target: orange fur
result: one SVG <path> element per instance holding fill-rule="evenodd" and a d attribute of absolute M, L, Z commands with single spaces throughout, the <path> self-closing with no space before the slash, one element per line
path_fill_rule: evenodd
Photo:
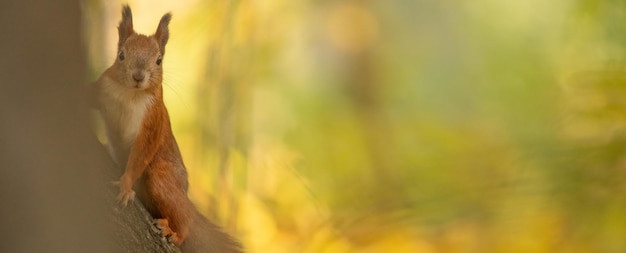
<path fill-rule="evenodd" d="M 203 252 L 241 252 L 239 244 L 217 227 L 201 216 L 187 196 L 188 187 L 187 174 L 179 149 L 171 129 L 169 116 L 163 100 L 162 83 L 162 69 L 161 62 L 169 35 L 168 26 L 171 16 L 169 13 L 163 16 L 154 35 L 148 36 L 135 33 L 132 27 L 132 17 L 130 8 L 125 6 L 122 13 L 122 20 L 118 28 L 119 32 L 118 56 L 114 64 L 103 73 L 96 83 L 98 94 L 99 107 L 105 122 L 110 151 L 116 162 L 125 169 L 117 184 L 121 187 L 117 198 L 125 206 L 137 196 L 156 220 L 156 226 L 161 230 L 162 236 L 167 237 L 186 252 L 198 251 Z"/>

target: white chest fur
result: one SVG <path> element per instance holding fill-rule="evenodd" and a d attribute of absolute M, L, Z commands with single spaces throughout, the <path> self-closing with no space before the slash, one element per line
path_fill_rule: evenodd
<path fill-rule="evenodd" d="M 124 164 L 130 151 L 130 149 L 136 138 L 140 130 L 147 111 L 153 100 L 152 96 L 141 91 L 125 87 L 108 78 L 102 78 L 101 83 L 100 110 L 105 121 L 109 145 L 115 160 L 119 163 Z"/>

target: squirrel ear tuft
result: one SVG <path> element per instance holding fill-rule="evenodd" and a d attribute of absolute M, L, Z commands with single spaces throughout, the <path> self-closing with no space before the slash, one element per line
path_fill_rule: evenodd
<path fill-rule="evenodd" d="M 132 35 L 134 32 L 133 28 L 132 13 L 130 8 L 128 5 L 124 5 L 122 11 L 122 19 L 118 27 L 119 36 L 118 49 L 120 49 L 128 37 Z"/>
<path fill-rule="evenodd" d="M 165 50 L 165 45 L 167 44 L 169 37 L 169 31 L 168 26 L 170 22 L 172 15 L 171 13 L 166 13 L 161 19 L 157 28 L 156 32 L 154 36 L 159 44 L 159 45 L 161 52 L 162 56 L 163 55 Z"/>

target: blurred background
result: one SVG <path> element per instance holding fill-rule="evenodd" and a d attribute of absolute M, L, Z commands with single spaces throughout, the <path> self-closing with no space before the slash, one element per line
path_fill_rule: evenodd
<path fill-rule="evenodd" d="M 164 61 L 164 94 L 174 130 L 190 175 L 190 196 L 199 209 L 242 240 L 249 252 L 353 253 L 357 252 L 626 252 L 626 3 L 619 1 L 567 0 L 390 1 L 216 0 L 144 1 L 130 1 L 136 32 L 152 35 L 162 14 L 172 11 L 171 35 Z M 84 38 L 89 58 L 89 80 L 94 80 L 114 61 L 122 1 L 86 0 L 82 2 Z"/>

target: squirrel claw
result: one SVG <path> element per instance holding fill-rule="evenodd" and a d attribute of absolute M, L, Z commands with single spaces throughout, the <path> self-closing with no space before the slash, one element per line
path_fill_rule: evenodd
<path fill-rule="evenodd" d="M 161 237 L 169 242 L 179 245 L 180 243 L 179 244 L 180 239 L 178 237 L 177 233 L 172 230 L 169 226 L 169 221 L 166 219 L 163 218 L 159 219 L 155 219 L 154 223 L 155 227 L 159 230 L 160 234 Z"/>
<path fill-rule="evenodd" d="M 125 207 L 127 206 L 129 202 L 133 202 L 135 197 L 135 192 L 132 190 L 128 191 L 121 191 L 118 195 L 116 199 L 117 199 L 117 201 L 121 203 L 123 207 Z"/>
<path fill-rule="evenodd" d="M 133 202 L 136 194 L 134 190 L 132 190 L 132 188 L 129 189 L 125 187 L 122 187 L 120 181 L 115 181 L 110 183 L 112 183 L 112 184 L 120 187 L 120 191 L 116 198 L 116 199 L 123 207 L 127 206 L 129 202 Z"/>

